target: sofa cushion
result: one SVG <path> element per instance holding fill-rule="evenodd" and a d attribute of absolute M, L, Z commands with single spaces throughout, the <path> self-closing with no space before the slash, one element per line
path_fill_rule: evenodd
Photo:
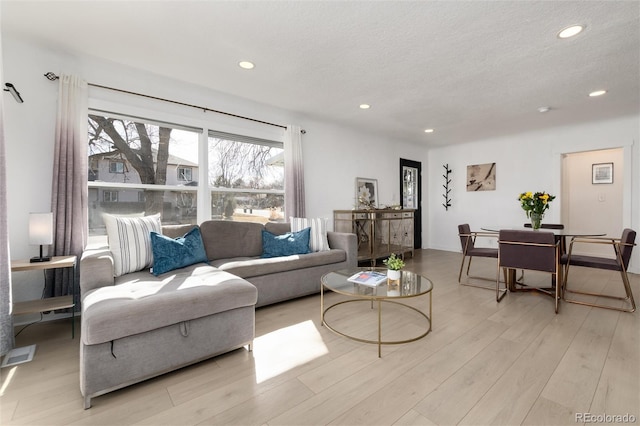
<path fill-rule="evenodd" d="M 147 272 L 137 272 L 116 278 L 116 285 L 103 287 L 87 292 L 82 303 L 82 327 L 81 337 L 84 344 L 90 345 L 102 343 L 190 320 L 237 308 L 255 305 L 257 298 L 257 290 L 252 284 L 241 278 L 207 265 L 197 264 L 156 277 Z"/>
<path fill-rule="evenodd" d="M 343 262 L 347 259 L 345 250 L 334 250 L 312 253 L 301 255 L 295 255 L 271 258 L 252 258 L 242 257 L 212 261 L 211 265 L 240 277 L 248 279 L 257 276 L 261 276 L 294 270 L 314 267 Z"/>
<path fill-rule="evenodd" d="M 118 216 L 107 214 L 103 215 L 109 242 L 109 247 L 113 255 L 114 261 L 114 276 L 117 277 L 127 273 L 139 271 L 150 267 L 153 262 L 152 250 L 150 236 L 150 231 L 161 232 L 160 214 L 153 215 L 145 217 L 134 217 Z"/>
<path fill-rule="evenodd" d="M 198 263 L 207 263 L 208 261 L 199 228 L 195 226 L 183 236 L 178 238 L 171 238 L 152 231 L 151 238 L 154 262 L 152 272 L 156 276 L 180 268 Z"/>
<path fill-rule="evenodd" d="M 263 248 L 263 253 L 261 257 L 266 258 L 285 256 L 300 254 L 309 254 L 310 228 L 306 228 L 297 232 L 291 232 L 280 235 L 275 235 L 265 230 L 262 230 Z"/>
<path fill-rule="evenodd" d="M 294 232 L 299 231 L 310 226 L 311 230 L 309 247 L 312 252 L 325 251 L 329 250 L 329 246 L 327 236 L 327 218 L 300 218 L 290 217 L 291 227 L 291 231 Z"/>
<path fill-rule="evenodd" d="M 180 224 L 176 225 L 163 225 L 161 234 L 171 238 L 178 238 L 183 236 L 195 227 L 199 228 L 198 225 L 192 224 Z"/>
<path fill-rule="evenodd" d="M 210 220 L 202 223 L 200 226 L 206 253 L 209 260 L 221 259 L 242 256 L 260 256 L 262 253 L 262 236 L 261 232 L 264 228 L 262 224 L 249 222 L 238 222 L 222 220 Z"/>
<path fill-rule="evenodd" d="M 264 224 L 264 229 L 272 233 L 272 234 L 281 235 L 286 233 L 291 232 L 291 228 L 290 223 L 286 222 L 268 222 Z"/>

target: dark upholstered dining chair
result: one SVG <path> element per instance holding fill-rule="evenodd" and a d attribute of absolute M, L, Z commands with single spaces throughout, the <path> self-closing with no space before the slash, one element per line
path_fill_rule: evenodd
<path fill-rule="evenodd" d="M 552 224 L 544 223 L 542 224 L 541 225 L 541 229 L 550 229 L 561 230 L 565 229 L 564 225 L 562 224 Z M 559 238 L 560 242 L 560 251 L 562 254 L 566 253 L 566 239 L 564 235 Z M 530 223 L 526 223 L 525 222 L 524 227 L 528 228 L 532 228 L 532 224 Z"/>
<path fill-rule="evenodd" d="M 498 244 L 499 244 L 498 267 L 496 282 L 500 277 L 500 268 L 513 270 L 518 269 L 548 272 L 555 277 L 556 285 L 550 288 L 528 287 L 521 284 L 512 282 L 508 283 L 512 291 L 538 291 L 552 296 L 555 300 L 555 312 L 558 313 L 561 284 L 559 244 L 556 240 L 553 232 L 512 230 L 500 230 Z M 514 280 L 515 274 L 509 274 L 509 281 Z M 516 284 L 524 287 L 517 290 Z"/>
<path fill-rule="evenodd" d="M 565 228 L 563 224 L 553 224 L 543 223 L 541 225 L 541 229 L 549 229 L 562 230 Z M 560 253 L 565 255 L 566 251 L 566 237 L 562 236 L 558 238 L 560 245 Z M 532 224 L 529 222 L 524 224 L 524 228 L 532 228 Z M 524 270 L 517 281 L 522 282 L 524 278 Z"/>
<path fill-rule="evenodd" d="M 475 247 L 476 238 L 488 238 L 497 239 L 498 234 L 494 232 L 471 232 L 469 224 L 462 224 L 458 226 L 459 234 L 462 250 L 462 260 L 460 268 L 458 280 L 460 284 L 467 286 L 495 290 L 503 296 L 507 289 L 500 290 L 498 286 L 486 286 L 475 284 L 463 283 L 461 280 L 462 272 L 464 268 L 465 260 L 467 257 L 469 258 L 466 271 L 467 277 L 477 279 L 493 281 L 493 278 L 488 278 L 469 275 L 471 263 L 473 257 L 498 258 L 498 248 Z M 501 296 L 498 301 L 502 298 Z"/>
<path fill-rule="evenodd" d="M 567 255 L 562 256 L 561 262 L 565 265 L 564 282 L 564 293 L 563 298 L 566 302 L 627 312 L 634 312 L 636 307 L 627 272 L 628 265 L 631 257 L 633 246 L 635 245 L 636 231 L 627 228 L 623 230 L 621 238 L 612 238 L 600 237 L 582 238 L 576 237 L 572 239 Z M 622 297 L 602 294 L 584 292 L 567 289 L 569 270 L 571 266 L 577 266 L 617 271 L 620 272 L 626 296 Z M 573 254 L 574 244 L 601 244 L 610 245 L 613 247 L 615 258 L 611 258 Z M 566 298 L 566 293 L 571 293 L 602 297 L 624 301 L 627 306 L 622 308 L 593 303 L 590 303 Z"/>

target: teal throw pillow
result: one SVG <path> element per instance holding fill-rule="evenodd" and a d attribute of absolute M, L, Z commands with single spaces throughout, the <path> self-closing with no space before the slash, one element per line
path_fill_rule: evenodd
<path fill-rule="evenodd" d="M 156 232 L 151 231 L 151 242 L 153 254 L 153 264 L 152 273 L 156 276 L 177 269 L 198 263 L 208 263 L 208 261 L 199 227 L 195 227 L 182 237 L 174 239 L 160 234 Z"/>
<path fill-rule="evenodd" d="M 300 254 L 306 254 L 310 252 L 309 247 L 310 231 L 310 227 L 309 227 L 297 232 L 290 232 L 280 235 L 276 235 L 262 229 L 263 251 L 262 257 L 267 258 Z"/>

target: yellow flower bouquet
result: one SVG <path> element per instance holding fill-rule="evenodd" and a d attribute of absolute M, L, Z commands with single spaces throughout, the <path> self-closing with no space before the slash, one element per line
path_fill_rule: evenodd
<path fill-rule="evenodd" d="M 549 208 L 549 203 L 555 199 L 556 197 L 545 192 L 538 192 L 534 193 L 530 192 L 525 192 L 520 194 L 519 199 L 522 209 L 526 211 L 527 217 L 531 217 L 531 213 L 534 213 L 543 215 L 545 211 Z"/>
<path fill-rule="evenodd" d="M 555 199 L 556 197 L 545 192 L 525 192 L 520 194 L 518 200 L 520 201 L 522 209 L 525 210 L 527 217 L 532 219 L 532 224 L 534 229 L 538 229 L 540 226 L 540 221 L 545 212 L 549 207 L 549 203 Z"/>

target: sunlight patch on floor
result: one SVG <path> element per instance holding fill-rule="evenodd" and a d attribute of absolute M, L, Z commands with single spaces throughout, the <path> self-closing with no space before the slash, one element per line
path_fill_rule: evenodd
<path fill-rule="evenodd" d="M 312 320 L 308 320 L 285 328 L 279 329 L 255 339 L 253 352 L 256 374 L 256 382 L 260 383 L 313 360 L 327 354 L 328 350 Z"/>
<path fill-rule="evenodd" d="M 5 393 L 12 380 L 13 377 L 18 367 L 16 366 L 10 368 L 8 373 L 4 376 L 2 385 L 0 388 L 0 396 L 4 396 Z"/>

